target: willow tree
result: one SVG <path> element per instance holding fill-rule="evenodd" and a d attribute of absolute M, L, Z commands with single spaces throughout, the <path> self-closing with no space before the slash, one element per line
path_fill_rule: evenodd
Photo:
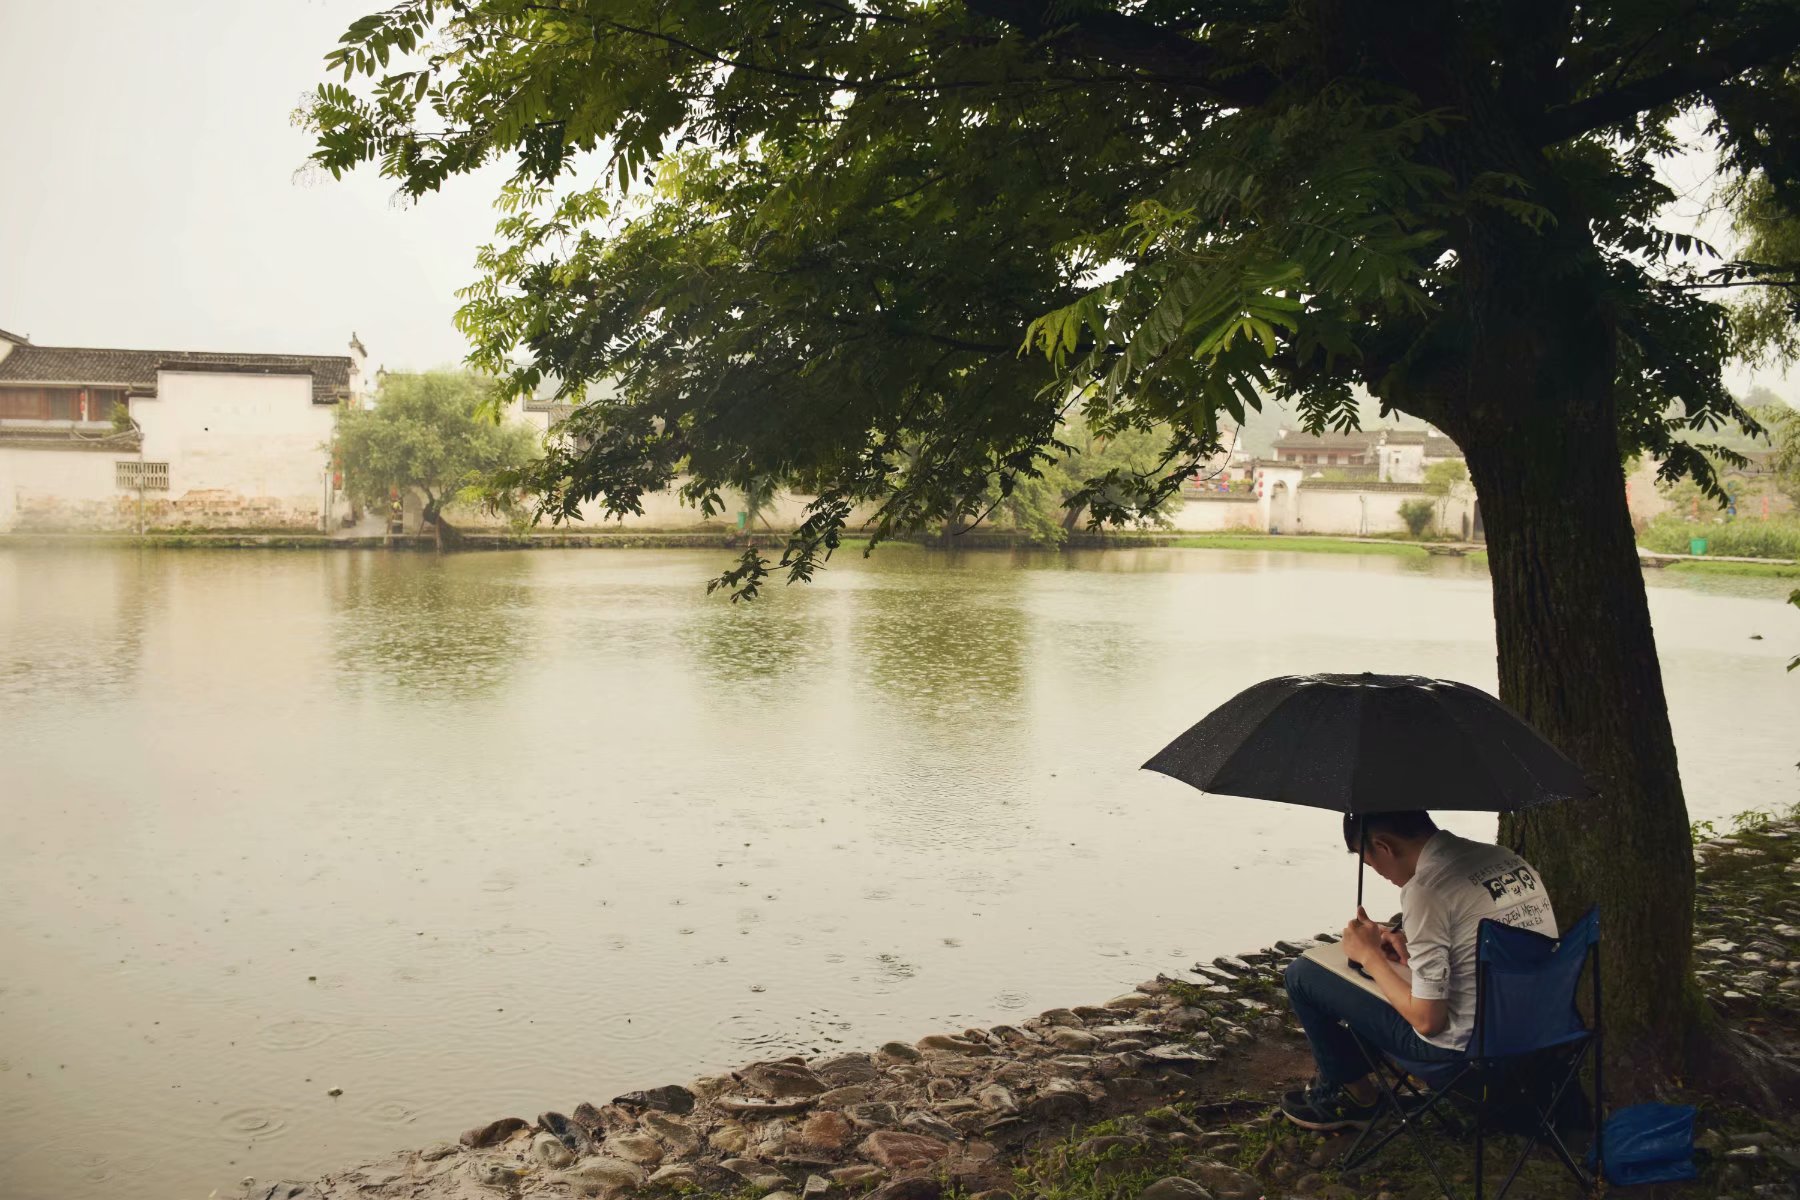
<path fill-rule="evenodd" d="M 571 394 L 603 377 L 618 391 L 575 411 L 565 441 L 532 476 L 553 516 L 593 499 L 620 513 L 675 480 L 701 505 L 763 473 L 802 481 L 819 499 L 777 563 L 751 553 L 717 581 L 750 595 L 772 570 L 803 580 L 835 546 L 853 510 L 873 511 L 873 534 L 980 514 L 995 480 L 1004 492 L 1063 452 L 1055 431 L 1075 419 L 1102 435 L 1163 425 L 1175 431 L 1154 470 L 1103 476 L 1072 500 L 1107 522 L 1151 508 L 1217 445 L 1220 422 L 1273 395 L 1296 404 L 1313 428 L 1353 424 L 1359 388 L 1444 430 L 1465 449 L 1490 544 L 1501 694 L 1601 781 L 1601 800 L 1509 821 L 1503 832 L 1543 869 L 1565 914 L 1604 905 L 1613 1049 L 1653 1078 L 1682 1070 L 1708 1024 L 1689 985 L 1694 869 L 1674 745 L 1623 492 L 1622 456 L 1647 450 L 1713 484 L 1689 431 L 1744 419 L 1718 378 L 1729 335 L 1716 288 L 1756 274 L 1731 261 L 1687 266 L 1705 248 L 1657 223 L 1671 195 L 1654 170 L 1683 114 L 1702 113 L 1728 176 L 1754 178 L 1784 202 L 1800 191 L 1800 8 L 1784 0 L 1463 0 L 1425 5 L 1343 0 L 405 0 L 350 27 L 310 108 L 318 164 L 336 174 L 370 161 L 416 196 L 497 158 L 514 164 L 499 231 L 460 312 L 477 364 L 526 391 L 553 377 Z"/>

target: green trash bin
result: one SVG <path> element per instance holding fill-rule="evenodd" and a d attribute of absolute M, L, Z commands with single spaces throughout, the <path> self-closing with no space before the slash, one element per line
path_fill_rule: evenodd
<path fill-rule="evenodd" d="M 1709 543 L 1708 539 L 1697 537 L 1690 539 L 1690 554 L 1694 556 L 1704 556 L 1707 552 Z"/>

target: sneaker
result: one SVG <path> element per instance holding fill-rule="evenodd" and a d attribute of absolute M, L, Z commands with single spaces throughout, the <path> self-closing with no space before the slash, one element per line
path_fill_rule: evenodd
<path fill-rule="evenodd" d="M 1373 1120 L 1380 1108 L 1377 1104 L 1360 1104 L 1341 1088 L 1327 1087 L 1316 1080 L 1304 1088 L 1285 1094 L 1281 1104 L 1282 1115 L 1293 1124 L 1303 1129 L 1324 1132 L 1365 1129 Z"/>

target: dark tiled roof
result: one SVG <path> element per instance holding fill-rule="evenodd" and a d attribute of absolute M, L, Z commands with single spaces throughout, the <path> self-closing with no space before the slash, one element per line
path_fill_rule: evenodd
<path fill-rule="evenodd" d="M 8 341 L 18 345 L 28 344 L 28 338 L 21 335 L 14 334 L 4 329 L 0 329 L 0 340 Z"/>
<path fill-rule="evenodd" d="M 1379 432 L 1371 431 L 1331 432 L 1318 435 L 1309 434 L 1304 431 L 1291 431 L 1274 442 L 1274 451 L 1278 454 L 1285 450 L 1300 452 L 1339 451 L 1367 452 L 1377 443 Z"/>
<path fill-rule="evenodd" d="M 0 382 L 97 386 L 114 385 L 154 394 L 159 370 L 198 371 L 252 374 L 295 374 L 311 376 L 314 403 L 331 404 L 348 397 L 351 358 L 344 356 L 220 353 L 188 351 L 150 351 L 36 346 L 28 343 L 17 346 L 0 361 Z"/>

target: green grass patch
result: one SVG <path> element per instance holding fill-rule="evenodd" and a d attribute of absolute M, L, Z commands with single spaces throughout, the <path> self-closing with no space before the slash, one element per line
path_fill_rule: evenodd
<path fill-rule="evenodd" d="M 1702 538 L 1709 542 L 1707 554 L 1757 558 L 1800 559 L 1800 518 L 1786 517 L 1767 520 L 1742 517 L 1720 523 L 1709 521 L 1690 521 L 1666 514 L 1652 521 L 1639 535 L 1638 542 L 1647 549 L 1658 553 L 1688 554 L 1691 539 Z"/>
<path fill-rule="evenodd" d="M 1696 559 L 1671 563 L 1664 569 L 1673 572 L 1715 575 L 1753 576 L 1780 578 L 1800 578 L 1800 565 L 1769 562 L 1710 561 L 1705 559 Z"/>
<path fill-rule="evenodd" d="M 1201 534 L 1180 536 L 1164 544 L 1184 548 L 1280 551 L 1366 555 L 1424 556 L 1428 553 L 1420 544 L 1395 541 L 1366 541 L 1321 537 L 1245 534 Z"/>

